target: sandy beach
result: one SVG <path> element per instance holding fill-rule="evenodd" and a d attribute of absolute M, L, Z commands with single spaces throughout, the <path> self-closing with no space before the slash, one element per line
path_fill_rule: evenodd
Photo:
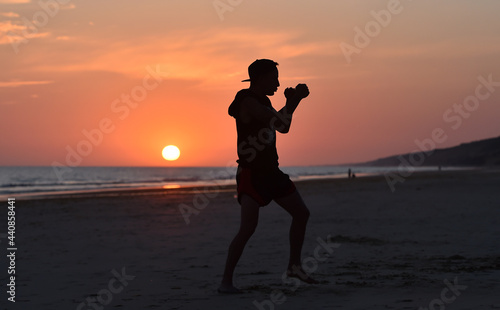
<path fill-rule="evenodd" d="M 274 203 L 261 209 L 259 225 L 248 245 L 236 270 L 235 284 L 246 292 L 240 295 L 219 295 L 216 290 L 221 279 L 228 246 L 239 226 L 239 207 L 236 201 L 234 186 L 199 191 L 174 189 L 146 191 L 125 191 L 109 195 L 16 201 L 16 238 L 18 250 L 16 260 L 16 304 L 9 303 L 5 291 L 0 303 L 10 309 L 305 309 L 470 309 L 500 309 L 500 299 L 497 294 L 500 288 L 500 220 L 499 171 L 478 170 L 474 171 L 449 171 L 413 174 L 392 193 L 383 176 L 348 179 L 309 180 L 295 183 L 311 212 L 303 253 L 304 265 L 320 283 L 313 286 L 282 278 L 288 258 L 288 232 L 290 217 Z M 186 209 L 200 207 L 197 214 L 190 215 L 188 224 L 179 209 L 180 204 Z M 0 275 L 2 284 L 7 282 L 6 266 Z"/>

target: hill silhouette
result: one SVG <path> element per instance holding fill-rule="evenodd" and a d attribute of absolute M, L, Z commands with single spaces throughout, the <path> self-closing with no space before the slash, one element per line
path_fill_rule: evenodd
<path fill-rule="evenodd" d="M 391 156 L 359 164 L 363 166 L 397 166 L 405 161 L 417 166 L 473 166 L 477 167 L 496 166 L 500 166 L 500 137 L 496 137 L 462 144 L 458 146 L 430 151 L 426 154 L 422 152 L 418 153 L 409 153 Z"/>

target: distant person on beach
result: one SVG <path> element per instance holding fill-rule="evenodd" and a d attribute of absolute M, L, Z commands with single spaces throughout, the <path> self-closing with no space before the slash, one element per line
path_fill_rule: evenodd
<path fill-rule="evenodd" d="M 283 173 L 278 166 L 278 158 L 276 146 L 276 132 L 285 133 L 289 131 L 293 114 L 301 100 L 309 95 L 308 87 L 304 84 L 299 84 L 294 88 L 285 88 L 286 105 L 280 110 L 276 112 L 267 96 L 273 96 L 280 85 L 278 77 L 278 63 L 268 59 L 258 59 L 248 67 L 249 79 L 244 81 L 250 81 L 250 87 L 239 91 L 236 95 L 228 110 L 230 116 L 236 118 L 237 134 L 238 169 L 236 177 L 237 183 L 238 201 L 241 206 L 241 221 L 239 231 L 230 244 L 222 282 L 218 290 L 221 293 L 242 293 L 233 284 L 233 273 L 247 243 L 257 227 L 260 207 L 266 206 L 273 200 L 292 216 L 292 221 L 289 234 L 290 250 L 289 262 L 287 268 L 287 276 L 297 278 L 307 283 L 318 283 L 303 271 L 301 264 L 301 254 L 307 223 L 310 213 L 304 202 L 287 174 Z"/>
<path fill-rule="evenodd" d="M 352 174 L 350 167 L 348 170 L 348 178 L 351 178 L 351 172 Z"/>

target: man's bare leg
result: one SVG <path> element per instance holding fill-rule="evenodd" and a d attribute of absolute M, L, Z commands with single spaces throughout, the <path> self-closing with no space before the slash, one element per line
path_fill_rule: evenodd
<path fill-rule="evenodd" d="M 305 235 L 307 223 L 310 215 L 310 213 L 307 207 L 303 201 L 299 193 L 296 191 L 290 195 L 274 200 L 292 216 L 292 223 L 290 227 L 289 237 L 290 245 L 290 255 L 287 270 L 287 276 L 297 278 L 307 283 L 318 283 L 318 282 L 305 273 L 301 265 L 301 253 Z"/>
<path fill-rule="evenodd" d="M 221 293 L 226 293 L 231 294 L 242 293 L 239 289 L 235 288 L 233 284 L 233 278 L 234 270 L 242 254 L 246 244 L 254 232 L 258 223 L 259 211 L 260 205 L 253 199 L 246 195 L 242 195 L 241 200 L 241 221 L 239 231 L 230 244 L 223 277 L 221 284 L 218 290 Z"/>

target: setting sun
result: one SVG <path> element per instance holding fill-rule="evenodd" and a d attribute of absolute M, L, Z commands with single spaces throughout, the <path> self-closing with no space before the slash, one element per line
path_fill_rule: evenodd
<path fill-rule="evenodd" d="M 178 159 L 180 155 L 180 151 L 179 148 L 173 145 L 169 145 L 165 147 L 164 147 L 162 151 L 162 154 L 163 158 L 169 161 L 173 161 Z"/>

